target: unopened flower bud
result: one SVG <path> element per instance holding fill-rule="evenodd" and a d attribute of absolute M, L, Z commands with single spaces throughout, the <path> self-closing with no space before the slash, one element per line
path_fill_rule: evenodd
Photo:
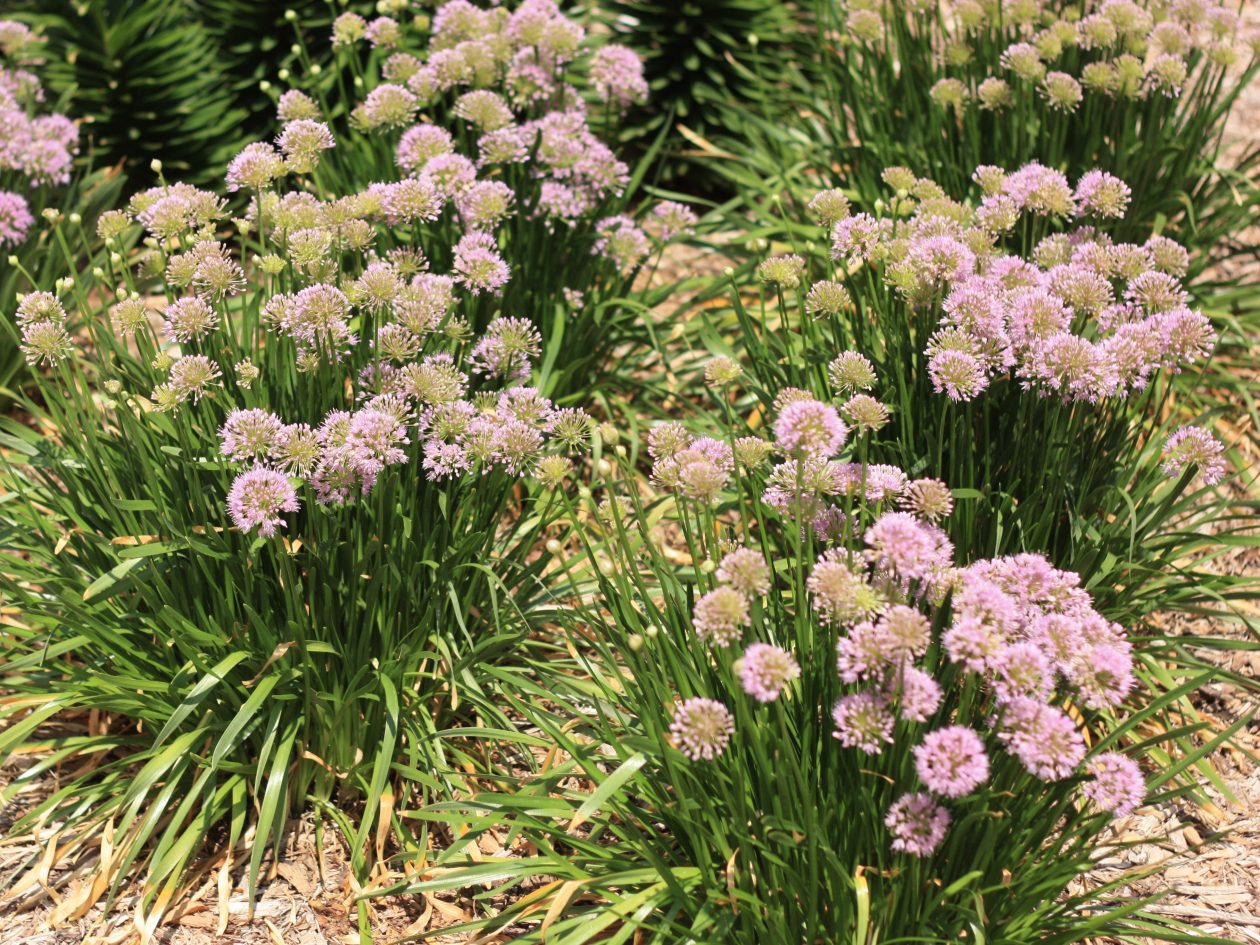
<path fill-rule="evenodd" d="M 645 629 L 645 633 L 648 638 L 653 638 L 657 637 L 660 631 L 658 626 L 654 624 L 649 624 Z"/>
<path fill-rule="evenodd" d="M 313 63 L 310 67 L 310 71 L 311 75 L 316 76 L 322 73 L 322 66 L 318 63 Z M 356 79 L 356 83 L 361 80 Z"/>
<path fill-rule="evenodd" d="M 289 22 L 296 22 L 298 19 L 298 15 L 296 11 L 290 8 L 285 10 L 284 15 L 284 19 Z"/>
<path fill-rule="evenodd" d="M 629 635 L 627 643 L 631 651 L 636 653 L 642 650 L 646 642 L 644 637 L 641 634 L 636 633 Z"/>
<path fill-rule="evenodd" d="M 265 93 L 270 91 L 271 87 L 271 83 L 267 80 L 264 79 L 259 82 L 259 87 L 261 91 Z"/>
<path fill-rule="evenodd" d="M 105 275 L 104 270 L 100 267 L 94 267 L 92 271 L 93 276 L 98 280 L 104 279 Z"/>
<path fill-rule="evenodd" d="M 558 555 L 563 550 L 563 546 L 558 540 L 553 538 L 548 540 L 545 546 L 548 553 L 554 555 Z"/>
<path fill-rule="evenodd" d="M 598 472 L 601 477 L 607 477 L 612 473 L 613 469 L 612 464 L 607 460 L 602 458 L 597 462 L 596 467 Z"/>
<path fill-rule="evenodd" d="M 72 212 L 69 216 L 69 221 L 71 224 L 77 226 L 82 224 L 82 216 L 77 212 Z"/>
<path fill-rule="evenodd" d="M 278 79 L 282 82 L 287 82 L 290 77 L 290 73 L 287 68 L 283 68 L 278 71 L 277 75 Z"/>
<path fill-rule="evenodd" d="M 701 562 L 700 569 L 701 573 L 706 574 L 712 574 L 716 569 L 716 563 L 711 559 L 706 559 Z"/>
<path fill-rule="evenodd" d="M 19 258 L 15 255 L 8 255 L 8 264 L 11 266 L 16 268 L 19 264 Z"/>
<path fill-rule="evenodd" d="M 161 160 L 156 158 L 151 161 L 150 165 L 152 172 L 161 174 L 163 165 Z"/>
<path fill-rule="evenodd" d="M 54 224 L 58 223 L 61 218 L 61 213 L 55 208 L 45 208 L 41 214 L 47 222 Z"/>

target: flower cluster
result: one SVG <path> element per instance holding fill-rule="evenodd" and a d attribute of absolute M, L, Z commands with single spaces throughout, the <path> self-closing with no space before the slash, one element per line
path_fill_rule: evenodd
<path fill-rule="evenodd" d="M 912 754 L 915 783 L 893 802 L 885 817 L 895 850 L 926 857 L 941 844 L 950 821 L 949 804 L 982 792 L 999 749 L 1011 756 L 1030 777 L 1049 783 L 1087 773 L 1083 793 L 1101 812 L 1126 813 L 1142 802 L 1141 774 L 1130 760 L 1114 753 L 1088 760 L 1085 739 L 1066 709 L 1117 713 L 1135 685 L 1131 646 L 1123 629 L 1100 615 L 1074 573 L 1056 569 L 1041 555 L 1025 553 L 955 565 L 956 549 L 938 524 L 952 509 L 946 486 L 933 479 L 910 480 L 897 469 L 838 460 L 847 436 L 836 408 L 791 391 L 781 395 L 768 449 L 785 457 L 779 465 L 760 473 L 745 461 L 749 447 L 691 435 L 677 422 L 653 427 L 648 443 L 656 481 L 683 497 L 713 503 L 735 470 L 768 483 L 761 501 L 790 522 L 809 519 L 825 547 L 790 600 L 808 599 L 820 640 L 834 647 L 836 674 L 843 693 L 831 708 L 834 741 L 872 756 L 895 749 Z M 762 616 L 782 592 L 762 553 L 739 546 L 729 547 L 713 571 L 715 583 L 696 598 L 690 615 L 694 634 L 720 659 L 729 659 L 740 690 L 758 704 L 788 701 L 805 665 L 818 665 L 821 653 L 792 650 Z M 693 761 L 720 758 L 735 734 L 734 716 L 723 702 L 700 697 L 683 702 L 673 720 L 674 743 Z M 944 684 L 970 686 L 978 701 L 956 710 Z M 839 368 L 867 379 L 851 354 Z M 691 485 L 698 480 L 707 483 L 702 496 Z M 768 630 L 780 643 L 756 638 Z"/>
<path fill-rule="evenodd" d="M 439 195 L 455 203 L 469 230 L 477 231 L 506 211 L 510 196 L 488 184 L 527 164 L 536 198 L 519 202 L 552 225 L 572 226 L 621 194 L 629 179 L 629 169 L 592 130 L 585 101 L 571 83 L 570 69 L 582 54 L 583 27 L 562 14 L 553 0 L 528 0 L 510 11 L 504 7 L 481 8 L 465 0 L 449 0 L 437 9 L 425 47 L 413 49 L 409 32 L 385 16 L 366 23 L 352 13 L 343 14 L 334 26 L 334 44 L 346 47 L 365 40 L 386 56 L 380 69 L 385 81 L 370 90 L 353 112 L 355 126 L 372 135 L 397 133 L 396 162 L 401 173 L 434 184 Z M 638 55 L 625 47 L 603 44 L 589 57 L 589 83 L 594 99 L 618 110 L 645 99 L 648 91 Z M 282 118 L 311 123 L 317 111 L 309 99 L 282 100 Z M 456 118 L 456 127 L 449 129 L 416 120 L 421 113 L 440 104 Z M 473 144 L 462 154 L 456 140 Z"/>
<path fill-rule="evenodd" d="M 78 129 L 66 116 L 58 113 L 39 113 L 45 101 L 45 92 L 38 76 L 25 67 L 37 62 L 38 39 L 24 24 L 0 19 L 0 186 L 0 248 L 22 244 L 35 220 L 24 192 L 33 188 L 65 185 L 70 181 L 73 159 L 78 147 Z"/>
<path fill-rule="evenodd" d="M 1180 280 L 1187 267 L 1187 252 L 1167 237 L 1154 236 L 1141 244 L 1112 241 L 1102 228 L 1107 220 L 1123 217 L 1130 193 L 1123 181 L 1097 170 L 1083 175 L 1074 188 L 1060 172 L 1033 163 L 1009 173 L 994 167 L 979 167 L 973 175 L 985 194 L 978 207 L 970 208 L 947 198 L 936 185 L 899 168 L 888 169 L 884 178 L 907 195 L 897 200 L 902 219 L 855 214 L 837 221 L 832 230 L 832 256 L 851 267 L 864 262 L 882 267 L 885 278 L 910 305 L 937 313 L 937 327 L 926 344 L 927 368 L 934 390 L 958 401 L 972 401 L 1001 376 L 1017 377 L 1024 387 L 1068 401 L 1098 402 L 1145 388 L 1158 370 L 1176 372 L 1208 357 L 1216 338 L 1205 315 L 1190 307 Z M 1054 224 L 1081 218 L 1084 222 L 1038 239 L 1028 258 L 1001 251 L 999 242 L 1023 224 Z"/>
<path fill-rule="evenodd" d="M 1077 20 L 1057 18 L 1039 2 L 1018 3 L 998 13 L 997 6 L 969 0 L 955 6 L 936 40 L 936 55 L 957 74 L 936 81 L 930 95 L 939 106 L 961 112 L 969 107 L 998 114 L 1014 107 L 1017 99 L 1033 89 L 1049 110 L 1075 112 L 1089 96 L 1124 101 L 1156 97 L 1176 97 L 1184 91 L 1198 62 L 1220 71 L 1252 58 L 1258 45 L 1255 36 L 1243 34 L 1238 10 L 1212 0 L 1168 4 L 1125 0 L 1105 0 Z M 879 5 L 861 0 L 849 0 L 848 27 L 865 46 L 876 48 L 884 41 L 884 24 Z M 994 36 L 1001 37 L 996 60 L 985 58 Z"/>

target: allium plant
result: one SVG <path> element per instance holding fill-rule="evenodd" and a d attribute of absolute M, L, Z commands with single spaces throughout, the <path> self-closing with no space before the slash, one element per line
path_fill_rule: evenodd
<path fill-rule="evenodd" d="M 742 102 L 725 109 L 731 133 L 716 140 L 739 160 L 715 162 L 742 187 L 777 192 L 786 185 L 791 197 L 802 200 L 823 185 L 848 187 L 867 208 L 881 193 L 880 173 L 888 165 L 904 165 L 959 195 L 966 193 L 970 169 L 987 163 L 1011 168 L 1036 160 L 1076 177 L 1095 167 L 1122 176 L 1133 189 L 1131 212 L 1117 233 L 1126 240 L 1142 236 L 1160 221 L 1171 220 L 1179 239 L 1195 250 L 1247 251 L 1238 238 L 1256 203 L 1260 148 L 1254 145 L 1223 161 L 1222 133 L 1232 106 L 1257 73 L 1260 34 L 1243 30 L 1236 4 L 1204 0 L 1030 0 L 939 3 L 928 0 L 851 0 L 813 4 L 814 27 L 795 37 L 797 75 L 783 87 L 765 91 L 763 102 Z"/>
<path fill-rule="evenodd" d="M 808 205 L 818 239 L 831 243 L 827 257 L 773 256 L 758 265 L 759 299 L 749 302 L 736 290 L 729 325 L 746 352 L 751 386 L 767 411 L 777 404 L 775 391 L 798 388 L 837 406 L 846 423 L 860 430 L 889 429 L 871 444 L 871 458 L 909 470 L 934 469 L 961 501 L 948 529 L 960 547 L 995 553 L 1038 551 L 1079 572 L 1116 616 L 1134 617 L 1156 604 L 1169 605 L 1166 567 L 1202 545 L 1192 532 L 1238 513 L 1209 489 L 1223 473 L 1222 448 L 1207 428 L 1173 436 L 1177 424 L 1163 419 L 1174 376 L 1188 389 L 1211 357 L 1216 335 L 1210 320 L 1192 306 L 1181 280 L 1188 267 L 1188 251 L 1164 235 L 1127 243 L 1109 232 L 1125 218 L 1131 190 L 1123 180 L 1092 170 L 1075 181 L 1036 162 L 1009 172 L 987 165 L 973 174 L 983 195 L 975 205 L 952 200 L 939 185 L 896 167 L 884 173 L 890 192 L 882 214 L 854 213 L 835 189 L 818 193 Z M 1196 594 L 1198 576 L 1183 575 L 1187 593 Z"/>
<path fill-rule="evenodd" d="M 403 828 L 403 813 L 419 799 L 443 796 L 451 772 L 472 761 L 446 730 L 465 718 L 507 724 L 491 697 L 491 666 L 526 652 L 525 619 L 549 556 L 530 552 L 559 507 L 554 498 L 592 435 L 590 418 L 577 407 L 558 408 L 531 384 L 541 339 L 528 320 L 504 315 L 473 331 L 480 296 L 466 273 L 427 262 L 447 250 L 401 208 L 405 196 L 390 188 L 340 195 L 270 189 L 297 163 L 309 166 L 331 139 L 315 122 L 285 134 L 283 157 L 267 145 L 232 164 L 230 185 L 260 190 L 237 239 L 223 240 L 224 200 L 180 183 L 147 190 L 98 224 L 114 255 L 59 290 L 25 293 L 16 311 L 26 360 L 41 367 L 37 396 L 23 402 L 30 424 L 4 419 L 0 590 L 22 617 L 7 626 L 0 756 L 37 757 L 3 792 L 11 800 L 57 769 L 58 790 L 34 802 L 10 829 L 46 839 L 55 829 L 59 861 L 111 877 L 111 890 L 137 871 L 146 879 L 144 912 L 162 912 L 191 877 L 184 869 L 209 854 L 247 866 L 251 896 L 268 849 L 279 844 L 290 818 L 312 808 L 342 828 L 359 875 L 393 842 L 425 845 Z M 427 179 L 410 181 L 435 211 L 444 203 Z"/>
<path fill-rule="evenodd" d="M 460 837 L 440 865 L 467 862 L 483 830 L 511 831 L 537 853 L 444 870 L 400 888 L 429 892 L 459 883 L 485 882 L 495 902 L 508 884 L 543 876 L 556 880 L 481 925 L 512 930 L 516 941 L 593 942 L 615 934 L 647 942 L 1075 941 L 1096 936 L 1179 934 L 1108 888 L 1083 896 L 1067 889 L 1113 837 L 1111 818 L 1177 793 L 1188 758 L 1145 773 L 1140 762 L 1174 734 L 1141 740 L 1140 725 L 1187 690 L 1153 697 L 1135 688 L 1132 646 L 1125 629 L 1101 616 L 1076 575 L 1033 553 L 967 559 L 948 539 L 949 490 L 942 482 L 863 460 L 867 436 L 848 426 L 836 408 L 803 392 L 784 392 L 781 408 L 767 417 L 771 438 L 745 434 L 729 419 L 721 439 L 693 435 L 679 422 L 656 425 L 647 438 L 657 491 L 644 496 L 612 470 L 574 517 L 591 573 L 570 562 L 575 584 L 592 598 L 565 622 L 568 632 L 548 666 L 546 689 L 521 685 L 515 706 L 566 752 L 511 793 L 482 795 L 432 812 L 456 823 Z"/>
<path fill-rule="evenodd" d="M 116 199 L 118 182 L 98 173 L 86 178 L 77 173 L 74 164 L 79 147 L 79 130 L 67 116 L 56 111 L 36 71 L 44 65 L 42 39 L 23 23 L 0 19 L 0 297 L 8 307 L 22 283 L 23 271 L 35 270 L 43 281 L 50 282 L 66 270 L 58 267 L 61 251 L 50 252 L 43 218 L 71 211 L 91 219 L 103 203 Z M 6 333 L 0 352 L 0 388 L 9 386 L 21 367 L 21 357 Z M 81 230 L 70 237 L 75 252 L 86 251 Z"/>
<path fill-rule="evenodd" d="M 330 127 L 338 143 L 311 172 L 316 189 L 373 188 L 399 222 L 443 234 L 430 253 L 434 265 L 453 268 L 481 297 L 468 314 L 473 328 L 482 329 L 497 312 L 529 319 L 542 334 L 547 393 L 567 394 L 598 377 L 613 346 L 632 339 L 649 351 L 648 308 L 669 290 L 635 290 L 635 278 L 643 269 L 654 270 L 664 244 L 691 231 L 695 213 L 674 201 L 652 206 L 641 202 L 637 185 L 655 158 L 651 147 L 634 170 L 611 148 L 624 110 L 648 97 L 641 61 L 630 49 L 589 39 L 580 23 L 563 15 L 553 0 L 528 0 L 512 8 L 448 0 L 427 19 L 340 15 L 332 26 L 333 65 L 325 70 L 313 62 L 278 100 L 282 142 L 304 129 Z"/>

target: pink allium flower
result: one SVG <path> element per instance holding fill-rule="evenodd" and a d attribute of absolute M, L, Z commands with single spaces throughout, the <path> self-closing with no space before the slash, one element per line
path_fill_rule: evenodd
<path fill-rule="evenodd" d="M 989 382 L 988 374 L 980 360 L 970 352 L 954 349 L 942 349 L 931 355 L 928 365 L 929 377 L 936 393 L 946 393 L 953 401 L 969 401 L 985 390 Z"/>
<path fill-rule="evenodd" d="M 762 703 L 775 701 L 789 683 L 800 676 L 800 666 L 789 652 L 777 646 L 758 642 L 750 645 L 737 663 L 737 671 L 744 691 Z"/>
<path fill-rule="evenodd" d="M 8 191 L 0 191 L 0 247 L 15 246 L 23 242 L 34 222 L 34 218 L 25 199 L 18 194 Z"/>
<path fill-rule="evenodd" d="M 280 512 L 298 512 L 299 504 L 296 494 L 287 476 L 277 471 L 260 467 L 242 473 L 234 480 L 227 497 L 227 509 L 236 527 L 247 533 L 256 527 L 262 537 L 272 537 L 278 528 L 286 524 Z"/>
<path fill-rule="evenodd" d="M 1068 666 L 1067 674 L 1085 706 L 1097 710 L 1119 706 L 1132 690 L 1135 684 L 1133 673 L 1133 662 L 1128 641 L 1113 643 L 1095 643 L 1080 650 Z"/>
<path fill-rule="evenodd" d="M 431 222 L 440 216 L 446 198 L 433 181 L 427 178 L 406 178 L 397 182 L 372 184 L 368 191 L 380 199 L 381 214 L 389 225 L 409 225 L 419 222 Z"/>
<path fill-rule="evenodd" d="M 592 255 L 607 255 L 623 274 L 627 274 L 637 266 L 650 251 L 650 245 L 646 235 L 631 218 L 622 215 L 601 219 L 595 227 L 599 236 L 592 249 Z"/>
<path fill-rule="evenodd" d="M 1131 191 L 1127 184 L 1117 177 L 1101 170 L 1092 170 L 1085 173 L 1078 182 L 1074 197 L 1078 207 L 1077 214 L 1118 219 L 1123 217 L 1127 209 L 1131 196 Z"/>
<path fill-rule="evenodd" d="M 1053 692 L 1055 679 L 1053 667 L 1040 646 L 1028 640 L 1001 646 L 990 661 L 992 665 L 994 691 L 998 700 L 1004 702 L 1019 697 L 1032 697 L 1042 701 L 1048 699 Z"/>
<path fill-rule="evenodd" d="M 731 587 L 721 586 L 698 598 L 693 609 L 693 624 L 699 638 L 711 640 L 718 646 L 727 646 L 737 641 L 745 628 L 751 624 L 748 601 L 740 592 Z"/>
<path fill-rule="evenodd" d="M 346 442 L 346 449 L 359 469 L 373 477 L 386 466 L 399 464 L 407 462 L 407 452 L 402 448 L 411 442 L 406 434 L 406 426 L 399 418 L 387 412 L 369 407 L 359 411 L 351 417 Z"/>
<path fill-rule="evenodd" d="M 928 794 L 923 792 L 902 795 L 889 809 L 885 818 L 885 825 L 893 835 L 892 850 L 919 857 L 929 857 L 942 842 L 950 822 L 950 814 Z"/>
<path fill-rule="evenodd" d="M 50 366 L 68 358 L 74 351 L 73 341 L 62 323 L 49 321 L 34 321 L 22 326 L 20 348 L 27 363 L 33 366 L 42 363 Z"/>
<path fill-rule="evenodd" d="M 285 123 L 277 140 L 278 146 L 288 160 L 293 170 L 298 173 L 308 173 L 313 171 L 319 160 L 321 151 L 335 147 L 335 141 L 327 124 L 308 119 L 299 119 Z"/>
<path fill-rule="evenodd" d="M 741 593 L 749 597 L 758 597 L 767 593 L 771 586 L 770 570 L 763 556 L 757 551 L 747 548 L 738 548 L 723 557 L 716 572 L 717 579 L 731 586 Z"/>
<path fill-rule="evenodd" d="M 634 103 L 646 101 L 648 94 L 648 85 L 644 77 L 642 60 L 633 50 L 619 45 L 607 44 L 598 49 L 592 57 L 590 65 L 590 77 L 600 101 L 608 102 L 618 108 L 623 109 Z"/>
<path fill-rule="evenodd" d="M 471 232 L 462 237 L 455 247 L 453 268 L 458 280 L 474 295 L 479 295 L 482 291 L 497 292 L 508 280 L 510 273 L 509 267 L 499 253 L 497 243 L 489 233 Z"/>
<path fill-rule="evenodd" d="M 868 548 L 866 555 L 876 568 L 891 571 L 906 580 L 926 580 L 947 569 L 952 562 L 953 548 L 945 533 L 905 512 L 889 512 L 877 519 L 867 531 L 864 537 Z"/>
<path fill-rule="evenodd" d="M 998 736 L 1031 774 L 1046 781 L 1059 780 L 1070 776 L 1082 761 L 1086 751 L 1083 739 L 1072 720 L 1061 710 L 1029 697 L 1018 697 L 1005 704 L 1001 714 Z"/>
<path fill-rule="evenodd" d="M 1170 477 L 1178 478 L 1191 466 L 1197 467 L 1205 484 L 1214 484 L 1222 478 L 1226 468 L 1223 456 L 1223 445 L 1207 430 L 1201 427 L 1185 426 L 1177 430 L 1167 441 L 1162 452 L 1163 460 L 1162 469 Z"/>
<path fill-rule="evenodd" d="M 164 328 L 167 333 L 178 342 L 185 343 L 200 339 L 215 329 L 219 323 L 219 316 L 204 299 L 197 296 L 190 296 L 178 299 L 168 305 L 165 313 Z"/>
<path fill-rule="evenodd" d="M 913 751 L 916 771 L 921 781 L 931 790 L 946 797 L 957 798 L 972 792 L 989 777 L 989 762 L 982 741 L 973 730 L 964 726 L 953 725 L 930 732 Z"/>
<path fill-rule="evenodd" d="M 692 698 L 683 702 L 675 711 L 670 731 L 680 752 L 692 761 L 713 760 L 724 752 L 734 732 L 734 720 L 728 709 L 718 701 L 704 698 Z"/>
<path fill-rule="evenodd" d="M 235 192 L 243 188 L 255 191 L 261 190 L 283 174 L 285 169 L 283 159 L 270 144 L 263 142 L 255 142 L 248 145 L 232 159 L 227 168 L 226 178 L 228 192 Z"/>
<path fill-rule="evenodd" d="M 837 640 L 837 671 L 842 681 L 852 683 L 882 675 L 896 657 L 887 644 L 887 640 L 876 625 L 868 620 L 853 626 L 846 635 Z"/>
<path fill-rule="evenodd" d="M 541 453 L 544 442 L 542 432 L 533 425 L 517 420 L 498 420 L 495 425 L 492 439 L 493 447 L 493 459 L 504 467 L 507 472 L 515 476 L 527 475 L 533 468 Z"/>
<path fill-rule="evenodd" d="M 678 236 L 692 234 L 698 221 L 697 215 L 687 205 L 671 200 L 666 200 L 654 205 L 644 226 L 653 237 L 663 242 L 667 242 Z"/>
<path fill-rule="evenodd" d="M 447 443 L 437 439 L 426 442 L 422 466 L 427 478 L 434 482 L 457 476 L 470 469 L 470 462 L 465 450 L 456 443 Z"/>
<path fill-rule="evenodd" d="M 230 412 L 220 432 L 221 452 L 232 460 L 240 462 L 264 460 L 275 455 L 278 451 L 284 427 L 279 417 L 268 411 L 255 408 L 251 409 L 237 409 Z"/>
<path fill-rule="evenodd" d="M 796 401 L 783 408 L 773 426 L 776 445 L 784 452 L 793 455 L 834 456 L 844 444 L 848 435 L 848 430 L 835 408 L 813 399 Z"/>
<path fill-rule="evenodd" d="M 1142 805 L 1146 794 L 1145 782 L 1139 767 L 1132 759 L 1115 752 L 1107 752 L 1090 759 L 1086 765 L 1086 771 L 1093 777 L 1082 786 L 1082 792 L 1102 810 L 1110 812 L 1116 816 L 1126 816 Z"/>
<path fill-rule="evenodd" d="M 396 153 L 396 162 L 403 170 L 414 173 L 418 172 L 429 159 L 439 155 L 453 153 L 455 149 L 453 138 L 447 130 L 433 124 L 419 124 L 407 130 L 400 138 Z"/>
<path fill-rule="evenodd" d="M 460 154 L 452 153 L 436 155 L 427 160 L 421 169 L 421 177 L 432 182 L 441 196 L 446 199 L 453 199 L 476 182 L 476 167 L 469 159 Z"/>
<path fill-rule="evenodd" d="M 833 736 L 846 747 L 856 748 L 871 754 L 880 754 L 884 743 L 892 743 L 892 731 L 895 720 L 886 699 L 874 693 L 863 692 L 842 697 L 836 704 L 831 715 L 835 726 Z"/>
<path fill-rule="evenodd" d="M 943 696 L 940 684 L 928 673 L 913 666 L 906 666 L 891 676 L 886 690 L 887 696 L 897 701 L 899 717 L 903 720 L 922 723 L 934 714 L 940 706 Z"/>
<path fill-rule="evenodd" d="M 836 222 L 832 230 L 832 258 L 838 261 L 860 259 L 869 260 L 873 251 L 891 231 L 891 225 L 887 219 L 877 219 L 866 213 L 859 213 L 842 219 Z"/>
<path fill-rule="evenodd" d="M 537 358 L 541 350 L 541 336 L 528 319 L 501 316 L 492 321 L 487 327 L 486 332 L 470 352 L 469 361 L 474 371 L 491 377 L 512 378 L 529 377 L 532 359 Z"/>

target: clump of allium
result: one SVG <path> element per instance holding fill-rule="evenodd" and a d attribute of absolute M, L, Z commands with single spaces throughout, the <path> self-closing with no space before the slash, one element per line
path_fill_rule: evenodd
<path fill-rule="evenodd" d="M 1163 461 L 1162 469 L 1169 477 L 1180 477 L 1189 467 L 1197 467 L 1203 482 L 1210 485 L 1216 483 L 1223 477 L 1226 468 L 1223 453 L 1223 445 L 1207 430 L 1201 427 L 1185 426 L 1180 428 L 1169 437 L 1162 451 Z"/>
<path fill-rule="evenodd" d="M 1133 813 L 1144 801 L 1146 794 L 1145 782 L 1139 767 L 1132 759 L 1115 752 L 1105 752 L 1087 761 L 1086 770 L 1091 777 L 1082 787 L 1082 791 L 1099 809 L 1119 817 Z"/>
<path fill-rule="evenodd" d="M 729 710 L 719 702 L 704 698 L 692 698 L 683 702 L 676 710 L 670 727 L 670 731 L 680 752 L 691 761 L 710 761 L 721 755 L 726 749 L 734 732 L 734 720 Z"/>
<path fill-rule="evenodd" d="M 299 511 L 299 502 L 296 493 L 287 476 L 275 470 L 259 467 L 238 475 L 233 482 L 227 497 L 227 507 L 235 527 L 247 532 L 257 528 L 262 537 L 271 537 L 286 523 L 281 513 Z"/>
<path fill-rule="evenodd" d="M 736 664 L 736 670 L 744 691 L 758 701 L 764 703 L 776 701 L 787 686 L 800 675 L 800 666 L 789 652 L 780 647 L 764 643 L 754 643 L 748 647 Z"/>
<path fill-rule="evenodd" d="M 907 853 L 920 858 L 930 856 L 942 842 L 950 823 L 950 813 L 926 793 L 914 793 L 901 796 L 889 809 L 885 818 L 885 825 L 893 836 L 892 847 L 894 851 Z"/>

